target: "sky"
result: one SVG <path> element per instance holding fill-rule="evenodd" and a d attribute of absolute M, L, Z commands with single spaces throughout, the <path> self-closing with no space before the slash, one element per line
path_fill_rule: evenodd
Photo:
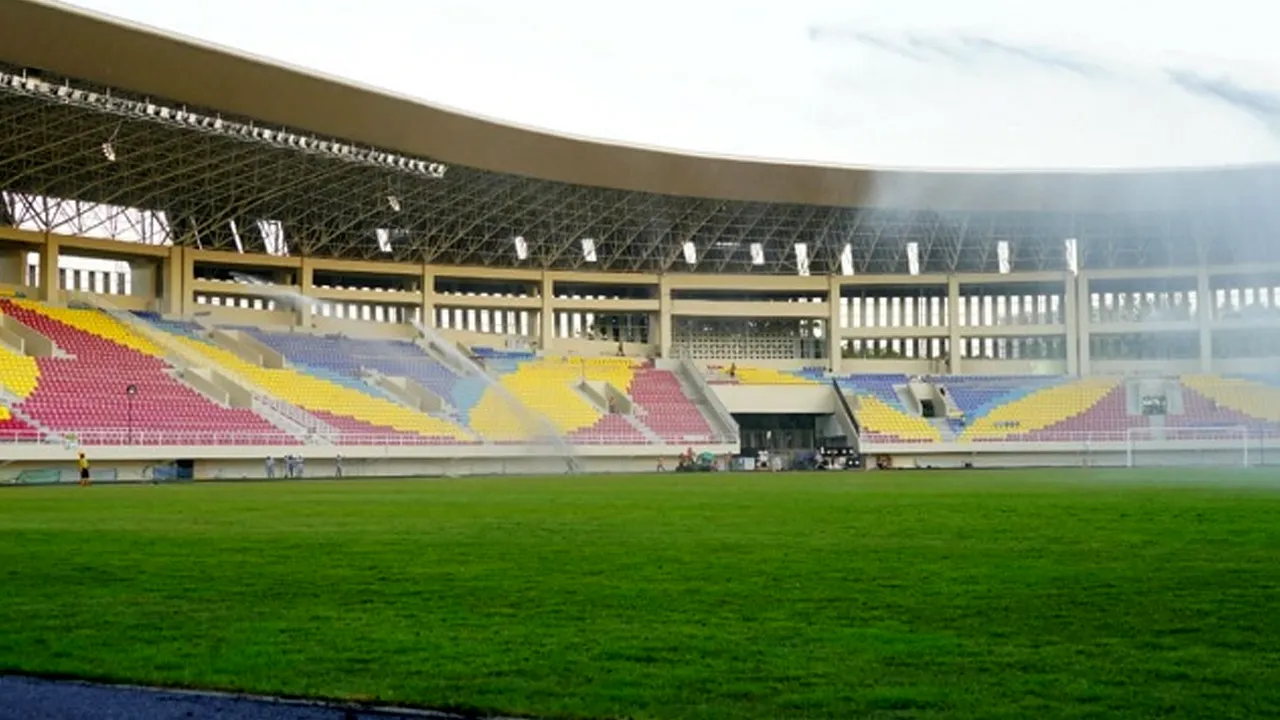
<path fill-rule="evenodd" d="M 1280 47 L 1273 34 L 1280 8 L 1265 0 L 773 0 L 648 0 L 638 3 L 573 0 L 223 0 L 213 4 L 167 0 L 76 0 L 75 5 L 430 103 L 517 124 L 593 138 L 701 153 L 852 166 L 942 169 L 1092 169 L 1192 167 L 1280 162 Z"/>

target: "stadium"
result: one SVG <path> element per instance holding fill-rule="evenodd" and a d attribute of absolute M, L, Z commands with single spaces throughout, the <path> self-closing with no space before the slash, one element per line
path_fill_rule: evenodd
<path fill-rule="evenodd" d="M 45 2 L 0 0 L 0 484 L 23 486 L 0 497 L 1 575 L 13 601 L 0 614 L 0 670 L 541 717 L 1019 717 L 1172 715 L 1255 718 L 1280 711 L 1275 618 L 1265 618 L 1277 497 L 1259 467 L 1280 463 L 1280 312 L 1280 171 L 1271 166 L 1112 172 L 976 172 L 861 169 L 709 157 L 562 136 L 472 117 Z M 293 567 L 316 599 L 294 605 L 270 588 Z M 841 571 L 886 579 L 849 587 L 818 556 L 858 557 Z M 162 612 L 176 605 L 218 627 L 216 640 Z M 87 491 L 36 486 L 75 485 L 81 452 L 98 487 Z M 263 636 L 319 626 L 328 628 L 314 644 Z M 231 483 L 285 477 L 348 478 L 342 483 Z M 410 605 L 382 604 L 383 592 L 416 596 Z M 273 616 L 274 631 L 249 620 L 256 607 Z M 64 591 L 85 601 L 77 610 L 57 602 Z M 1050 635 L 1047 645 L 996 640 Z M 837 541 L 821 528 L 859 528 Z M 244 587 L 240 601 L 210 588 Z M 1169 637 L 1198 632 L 1194 648 Z M 1023 539 L 988 547 L 1004 531 Z"/>

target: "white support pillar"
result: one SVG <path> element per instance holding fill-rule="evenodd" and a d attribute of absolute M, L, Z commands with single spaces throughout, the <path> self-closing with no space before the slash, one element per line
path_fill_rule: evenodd
<path fill-rule="evenodd" d="M 1080 377 L 1091 375 L 1091 309 L 1089 280 L 1086 275 L 1082 274 L 1075 279 L 1075 289 L 1076 301 L 1075 305 L 1076 325 L 1075 339 L 1077 348 L 1077 372 Z"/>
<path fill-rule="evenodd" d="M 436 312 L 435 274 L 424 265 L 421 280 L 422 303 L 421 308 L 421 323 L 424 328 L 438 329 Z"/>
<path fill-rule="evenodd" d="M 1214 318 L 1214 303 L 1209 274 L 1207 267 L 1201 265 L 1197 272 L 1197 319 L 1199 334 L 1199 344 L 1200 372 L 1207 374 L 1212 373 L 1212 326 Z"/>
<path fill-rule="evenodd" d="M 949 332 L 949 374 L 962 374 L 961 342 L 960 313 L 960 283 L 956 276 L 952 275 L 947 278 L 948 300 L 947 305 L 947 324 Z"/>
<path fill-rule="evenodd" d="M 1066 373 L 1071 376 L 1080 376 L 1080 359 L 1078 354 L 1081 346 L 1078 326 L 1080 315 L 1080 310 L 1078 296 L 1078 286 L 1079 278 L 1069 273 L 1065 275 L 1063 302 L 1065 331 Z"/>
<path fill-rule="evenodd" d="M 659 279 L 659 302 L 658 325 L 659 357 L 666 359 L 671 359 L 671 352 L 673 329 L 671 290 L 667 276 L 663 275 Z"/>
<path fill-rule="evenodd" d="M 544 272 L 541 279 L 540 294 L 541 303 L 540 310 L 539 348 L 544 352 L 549 352 L 556 346 L 555 337 L 554 292 L 554 279 L 549 274 Z"/>
<path fill-rule="evenodd" d="M 297 323 L 301 328 L 311 328 L 313 323 L 312 317 L 313 311 L 311 298 L 313 291 L 314 269 L 310 258 L 303 258 L 297 276 L 297 283 L 300 293 L 308 299 L 304 301 L 300 298 L 296 309 Z"/>
<path fill-rule="evenodd" d="M 826 325 L 826 331 L 827 349 L 829 358 L 828 369 L 834 374 L 840 374 L 842 365 L 842 330 L 840 326 L 841 288 L 840 276 L 832 274 L 829 278 L 828 296 L 829 312 Z"/>

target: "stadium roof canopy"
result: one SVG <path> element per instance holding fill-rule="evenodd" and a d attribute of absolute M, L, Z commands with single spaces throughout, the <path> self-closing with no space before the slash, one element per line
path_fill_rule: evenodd
<path fill-rule="evenodd" d="M 606 270 L 615 272 L 906 273 L 908 245 L 915 242 L 921 272 L 997 271 L 997 245 L 1006 240 L 1013 269 L 1065 270 L 1063 240 L 1078 237 L 1081 267 L 1125 267 L 1280 261 L 1280 212 L 1273 201 L 1280 189 L 1280 169 L 1269 166 L 1177 171 L 994 173 L 921 172 L 800 165 L 691 155 L 562 136 L 472 117 L 45 2 L 0 0 L 0 215 L 0 223 L 65 228 L 141 224 L 135 239 L 225 249 L 446 264 Z M 103 208 L 135 209 L 111 216 Z"/>

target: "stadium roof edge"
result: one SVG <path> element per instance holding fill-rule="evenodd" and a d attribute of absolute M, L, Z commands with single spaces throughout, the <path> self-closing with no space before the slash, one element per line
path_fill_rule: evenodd
<path fill-rule="evenodd" d="M 601 142 L 520 127 L 430 105 L 274 63 L 46 0 L 0 0 L 0 60 L 64 76 L 397 152 L 480 169 L 580 185 L 711 199 L 849 207 L 875 207 L 946 211 L 1077 212 L 1155 212 L 1196 207 L 1219 209 L 1269 205 L 1280 186 L 1280 167 L 1264 166 L 1208 169 L 1095 172 L 937 172 L 790 164 L 737 158 L 721 158 Z"/>

